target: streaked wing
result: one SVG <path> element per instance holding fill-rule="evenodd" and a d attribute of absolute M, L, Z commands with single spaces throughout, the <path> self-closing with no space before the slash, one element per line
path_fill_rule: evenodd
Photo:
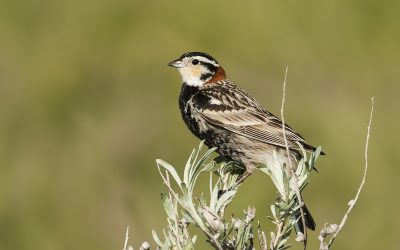
<path fill-rule="evenodd" d="M 203 101 L 202 109 L 197 110 L 198 114 L 204 119 L 215 126 L 221 127 L 234 133 L 269 144 L 285 147 L 285 143 L 282 128 L 282 124 L 281 120 L 261 107 L 253 98 L 238 88 L 233 91 L 219 86 L 212 88 L 203 90 L 198 96 L 193 99 L 193 104 L 196 104 L 196 101 L 201 100 Z M 296 142 L 305 143 L 304 139 L 290 127 L 285 124 L 285 132 L 289 148 L 297 149 L 299 148 Z M 207 97 L 211 104 L 204 106 L 204 101 Z"/>
<path fill-rule="evenodd" d="M 255 115 L 250 109 L 241 109 L 243 110 L 223 111 L 202 110 L 201 114 L 204 119 L 213 124 L 224 128 L 230 131 L 244 136 L 253 139 L 269 144 L 285 147 L 285 144 L 282 127 L 273 126 L 267 121 L 258 120 L 259 113 Z M 299 149 L 295 141 L 304 142 L 304 139 L 301 137 L 291 129 L 285 126 L 285 132 L 289 147 Z"/>

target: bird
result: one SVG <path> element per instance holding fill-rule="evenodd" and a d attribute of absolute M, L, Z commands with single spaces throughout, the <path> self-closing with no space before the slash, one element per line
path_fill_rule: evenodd
<path fill-rule="evenodd" d="M 245 166 L 246 172 L 243 176 L 248 177 L 260 164 L 269 165 L 274 163 L 273 152 L 275 152 L 280 163 L 288 165 L 290 160 L 293 166 L 297 166 L 297 162 L 301 157 L 301 147 L 308 151 L 314 151 L 316 148 L 307 143 L 303 137 L 288 125 L 282 123 L 281 119 L 265 109 L 252 96 L 228 79 L 224 69 L 212 56 L 203 52 L 188 52 L 167 64 L 178 70 L 183 82 L 179 97 L 179 108 L 183 119 L 189 130 L 209 147 L 215 147 L 219 154 L 228 160 L 237 162 Z M 307 207 L 303 206 L 306 227 L 315 231 L 316 224 Z M 287 144 L 290 154 L 287 154 L 286 146 L 282 126 L 284 126 Z M 304 231 L 304 225 L 300 224 L 300 231 Z"/>

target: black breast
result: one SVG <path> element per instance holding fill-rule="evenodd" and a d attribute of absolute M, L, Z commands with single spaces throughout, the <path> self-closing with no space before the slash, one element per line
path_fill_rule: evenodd
<path fill-rule="evenodd" d="M 235 135 L 225 129 L 221 129 L 211 124 L 205 124 L 210 128 L 204 131 L 200 131 L 198 121 L 192 117 L 193 108 L 200 110 L 209 109 L 219 110 L 222 107 L 210 103 L 211 97 L 220 95 L 223 91 L 218 88 L 212 89 L 208 89 L 208 91 L 200 90 L 199 88 L 190 86 L 183 84 L 179 98 L 179 106 L 183 120 L 191 132 L 200 139 L 205 141 L 205 144 L 209 147 L 217 147 L 219 153 L 228 159 L 240 160 L 235 152 L 233 152 L 231 140 L 233 141 Z"/>
<path fill-rule="evenodd" d="M 182 118 L 189 129 L 192 133 L 201 139 L 202 139 L 199 131 L 199 127 L 196 121 L 196 120 L 191 117 L 191 109 L 187 107 L 187 104 L 191 97 L 196 94 L 200 91 L 198 87 L 188 86 L 187 84 L 183 84 L 181 90 L 181 92 L 179 98 L 179 107 L 181 112 Z"/>

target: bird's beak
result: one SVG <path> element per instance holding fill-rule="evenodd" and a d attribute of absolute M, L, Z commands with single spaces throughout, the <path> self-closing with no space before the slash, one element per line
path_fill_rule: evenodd
<path fill-rule="evenodd" d="M 170 66 L 176 68 L 180 68 L 184 66 L 182 62 L 183 61 L 181 61 L 178 59 L 177 59 L 173 61 L 169 63 L 168 62 L 168 66 Z"/>

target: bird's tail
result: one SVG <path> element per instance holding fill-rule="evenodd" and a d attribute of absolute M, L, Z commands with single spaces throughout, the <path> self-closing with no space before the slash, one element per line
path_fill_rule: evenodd
<path fill-rule="evenodd" d="M 306 206 L 305 205 L 302 207 L 303 209 L 305 225 L 305 226 L 311 230 L 314 231 L 316 227 L 316 224 L 311 214 Z M 301 213 L 300 209 L 298 209 L 294 216 L 295 216 L 296 222 L 297 220 L 295 227 L 297 229 L 295 230 L 304 234 L 304 227 L 303 222 L 301 217 Z"/>

